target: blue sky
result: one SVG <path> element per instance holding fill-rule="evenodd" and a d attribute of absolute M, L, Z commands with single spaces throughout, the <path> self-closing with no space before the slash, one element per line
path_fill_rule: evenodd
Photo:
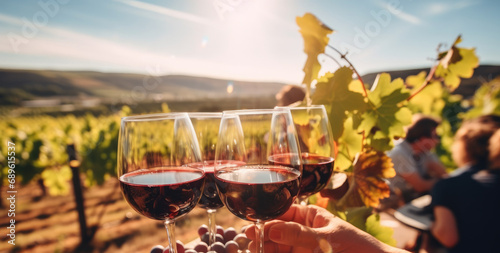
<path fill-rule="evenodd" d="M 306 56 L 303 52 L 303 41 L 294 19 L 308 12 L 312 13 L 335 31 L 330 37 L 330 44 L 343 51 L 349 50 L 349 58 L 361 74 L 378 71 L 423 67 L 431 67 L 438 43 L 452 43 L 460 33 L 463 38 L 462 47 L 475 47 L 481 64 L 500 64 L 500 49 L 497 45 L 500 40 L 500 14 L 500 1 L 472 0 L 441 1 L 421 0 L 370 0 L 364 1 L 314 0 L 136 0 L 58 0 L 16 1 L 10 0 L 0 2 L 0 68 L 54 69 L 61 70 L 91 70 L 109 72 L 132 72 L 152 75 L 175 74 L 197 75 L 238 80 L 275 81 L 298 84 L 302 81 L 303 74 L 302 69 Z M 319 57 L 324 64 L 324 71 L 335 70 L 337 65 L 325 57 Z"/>

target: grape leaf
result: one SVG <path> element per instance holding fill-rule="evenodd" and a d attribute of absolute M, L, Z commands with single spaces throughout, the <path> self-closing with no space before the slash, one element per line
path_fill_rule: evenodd
<path fill-rule="evenodd" d="M 344 171 L 350 168 L 353 164 L 354 159 L 357 153 L 361 152 L 362 146 L 363 136 L 356 131 L 358 130 L 353 127 L 353 118 L 349 117 L 344 123 L 344 131 L 342 135 L 338 141 L 338 153 L 336 157 L 335 164 L 335 171 Z"/>
<path fill-rule="evenodd" d="M 301 33 L 304 40 L 304 51 L 308 56 L 305 64 L 303 70 L 305 74 L 304 78 L 302 83 L 307 85 L 308 89 L 309 89 L 312 81 L 316 79 L 321 68 L 321 66 L 318 60 L 318 55 L 324 53 L 325 48 L 328 44 L 329 40 L 328 35 L 334 31 L 324 24 L 311 13 L 307 13 L 302 17 L 296 17 L 296 23 L 300 28 L 299 32 Z"/>
<path fill-rule="evenodd" d="M 475 53 L 475 48 L 470 49 L 460 48 L 456 46 L 461 42 L 461 37 L 459 36 L 454 43 L 450 49 L 445 53 L 440 53 L 439 57 L 440 61 L 436 69 L 435 74 L 436 77 L 440 77 L 444 79 L 444 84 L 450 91 L 454 91 L 459 85 L 461 80 L 460 78 L 468 78 L 472 77 L 475 68 L 477 68 L 479 64 L 479 60 Z"/>
<path fill-rule="evenodd" d="M 351 208 L 344 212 L 336 212 L 335 214 L 340 218 L 350 223 L 356 227 L 370 234 L 382 242 L 392 246 L 396 246 L 396 242 L 393 236 L 394 231 L 392 228 L 383 226 L 380 223 L 380 216 L 377 214 L 373 214 L 372 208 L 366 207 L 358 207 L 356 208 Z"/>
<path fill-rule="evenodd" d="M 391 82 L 390 74 L 384 73 L 378 76 L 368 95 L 369 102 L 370 106 L 362 116 L 362 122 L 360 123 L 359 130 L 363 131 L 367 134 L 373 134 L 379 130 L 384 137 L 392 140 L 396 137 L 400 137 L 405 135 L 404 126 L 410 124 L 412 115 L 411 112 L 406 105 L 399 105 L 404 103 L 409 96 L 409 91 L 405 87 L 402 79 L 398 78 Z"/>
<path fill-rule="evenodd" d="M 377 151 L 385 151 L 390 150 L 394 147 L 393 143 L 391 139 L 387 137 L 379 131 L 376 132 L 376 133 L 372 135 L 368 135 L 368 137 L 366 141 L 366 145 Z"/>
<path fill-rule="evenodd" d="M 352 80 L 353 71 L 347 67 L 341 67 L 334 73 L 327 73 L 319 79 L 314 93 L 311 97 L 313 104 L 325 104 L 325 107 L 328 107 L 329 120 L 332 128 L 333 140 L 338 141 L 344 130 L 344 122 L 347 117 L 347 112 L 354 111 L 361 112 L 367 109 L 367 104 L 361 92 L 353 91 L 353 84 L 361 86 L 360 82 Z"/>
<path fill-rule="evenodd" d="M 451 48 L 447 51 L 438 53 L 438 61 L 439 59 L 441 64 L 442 62 L 443 67 L 448 68 L 450 63 L 458 62 L 458 61 L 462 60 L 457 48 L 456 49 L 456 45 L 462 42 L 461 36 L 458 36 L 454 43 L 453 43 Z"/>
<path fill-rule="evenodd" d="M 410 87 L 417 88 L 421 86 L 425 81 L 427 74 L 425 71 L 421 71 L 419 74 L 415 75 L 411 75 L 407 77 L 405 81 L 406 85 Z"/>
<path fill-rule="evenodd" d="M 440 82 L 434 81 L 429 84 L 415 96 L 409 101 L 408 106 L 409 109 L 414 112 L 418 112 L 427 115 L 440 116 L 440 114 L 445 105 L 445 103 L 442 98 L 444 94 L 444 90 Z M 418 90 L 418 87 L 414 88 Z M 408 78 L 407 81 L 408 84 Z"/>
<path fill-rule="evenodd" d="M 366 207 L 362 207 L 350 208 L 340 215 L 338 216 L 340 217 L 353 225 L 358 228 L 364 231 L 366 231 L 366 222 L 367 218 L 371 215 L 373 211 L 372 208 Z"/>
<path fill-rule="evenodd" d="M 384 179 L 390 178 L 396 175 L 391 159 L 383 152 L 369 151 L 360 154 L 354 166 L 354 178 L 353 191 L 357 192 L 366 206 L 377 207 L 381 198 L 389 197 L 390 193 L 389 187 Z"/>
<path fill-rule="evenodd" d="M 378 214 L 371 214 L 366 220 L 366 229 L 365 231 L 373 236 L 382 242 L 392 246 L 396 246 L 396 241 L 393 237 L 394 231 L 391 227 L 382 226 L 380 223 L 380 215 Z"/>
<path fill-rule="evenodd" d="M 466 119 L 471 119 L 483 115 L 491 114 L 500 115 L 500 76 L 491 81 L 482 85 L 475 93 L 472 102 L 474 107 L 464 115 Z"/>

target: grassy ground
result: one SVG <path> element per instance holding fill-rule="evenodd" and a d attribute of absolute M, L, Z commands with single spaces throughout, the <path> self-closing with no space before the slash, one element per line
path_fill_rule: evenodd
<path fill-rule="evenodd" d="M 16 210 L 16 246 L 7 243 L 6 233 L 10 218 L 5 215 L 0 215 L 0 227 L 2 227 L 2 239 L 0 243 L 0 252 L 35 252 L 40 253 L 69 252 L 149 252 L 151 247 L 158 244 L 167 245 L 165 228 L 161 222 L 142 217 L 129 207 L 122 197 L 117 180 L 113 178 L 107 181 L 104 185 L 89 188 L 84 191 L 87 226 L 93 232 L 93 238 L 89 243 L 81 244 L 79 232 L 78 216 L 75 208 L 75 204 L 72 194 L 65 196 L 50 196 L 40 197 L 41 191 L 36 184 L 22 186 L 17 195 Z M 186 243 L 198 239 L 197 230 L 201 224 L 206 224 L 207 218 L 205 210 L 197 207 L 190 213 L 177 221 L 176 239 Z M 235 217 L 224 208 L 218 211 L 216 223 L 226 228 L 231 227 L 240 228 L 249 223 Z M 0 210 L 2 214 L 6 214 L 8 210 L 4 207 Z M 1 190 L 6 193 L 6 188 Z"/>

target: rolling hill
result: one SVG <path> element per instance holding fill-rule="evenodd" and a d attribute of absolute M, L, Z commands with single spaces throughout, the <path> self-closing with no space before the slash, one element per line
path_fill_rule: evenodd
<path fill-rule="evenodd" d="M 21 70 L 0 69 L 0 105 L 21 105 L 25 101 L 40 99 L 56 99 L 70 101 L 93 98 L 98 98 L 101 102 L 133 101 L 163 100 L 170 101 L 228 98 L 227 87 L 229 83 L 234 86 L 233 97 L 272 97 L 286 84 L 269 82 L 254 82 L 218 79 L 205 77 L 178 75 L 152 76 L 126 73 L 107 73 L 88 71 Z M 476 69 L 472 78 L 463 80 L 461 85 L 454 93 L 461 94 L 465 97 L 470 97 L 481 84 L 500 75 L 500 66 L 482 65 Z M 405 78 L 410 75 L 415 75 L 422 71 L 429 71 L 429 69 L 408 69 L 410 70 L 387 71 L 393 79 L 398 77 Z M 362 76 L 365 84 L 372 85 L 378 73 L 371 73 Z"/>
<path fill-rule="evenodd" d="M 228 97 L 227 88 L 228 84 L 232 84 L 234 89 L 231 96 L 254 97 L 275 95 L 284 84 L 280 83 L 239 81 L 180 75 L 150 76 L 137 74 L 117 73 L 107 73 L 87 71 L 63 71 L 41 70 L 14 70 L 2 69 L 0 73 L 0 105 L 20 105 L 23 101 L 36 99 L 63 98 L 69 99 L 88 98 L 99 98 L 109 101 L 115 101 L 125 98 L 143 101 L 150 100 L 179 100 Z"/>

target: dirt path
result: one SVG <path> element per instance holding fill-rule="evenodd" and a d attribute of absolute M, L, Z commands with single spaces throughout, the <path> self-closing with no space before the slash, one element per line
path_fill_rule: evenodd
<path fill-rule="evenodd" d="M 66 252 L 148 252 L 152 246 L 159 244 L 166 245 L 166 233 L 162 222 L 151 220 L 138 215 L 123 199 L 116 179 L 110 179 L 102 186 L 91 187 L 84 192 L 87 223 L 90 231 L 95 231 L 92 241 L 84 245 L 80 245 L 80 241 L 78 219 L 74 201 L 72 195 L 55 197 L 49 196 L 39 198 L 41 192 L 36 184 L 32 184 L 22 187 L 17 196 L 18 200 L 16 204 L 16 247 L 7 243 L 6 233 L 1 233 L 0 252 L 35 252 L 39 253 Z M 206 223 L 207 216 L 204 209 L 196 208 L 191 212 L 177 221 L 176 239 L 186 243 L 198 238 L 197 230 L 200 225 Z M 238 229 L 248 223 L 237 218 L 224 208 L 219 211 L 216 222 L 224 227 L 234 227 Z M 0 226 L 6 231 L 10 218 L 6 217 L 7 209 L 1 209 Z"/>

